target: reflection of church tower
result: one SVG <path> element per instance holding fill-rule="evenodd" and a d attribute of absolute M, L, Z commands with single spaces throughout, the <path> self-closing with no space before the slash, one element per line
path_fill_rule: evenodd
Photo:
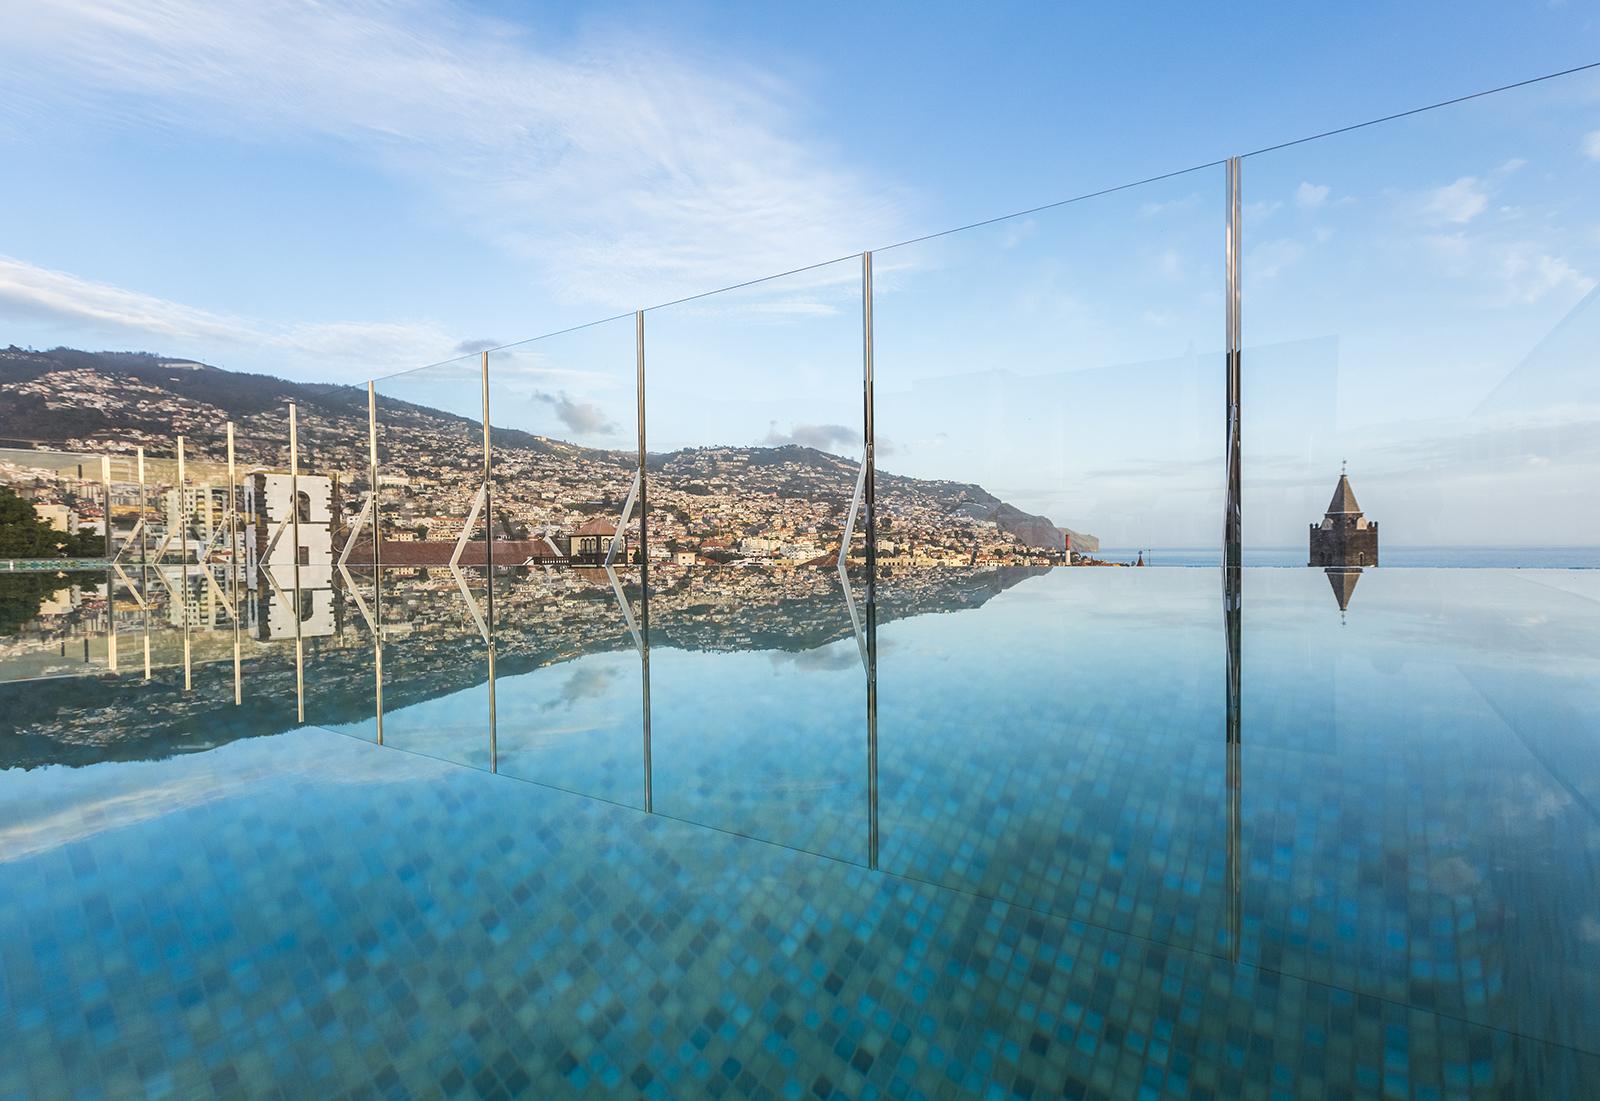
<path fill-rule="evenodd" d="M 1362 571 L 1360 567 L 1326 567 L 1325 571 L 1339 606 L 1342 622 Z"/>
<path fill-rule="evenodd" d="M 1322 523 L 1309 525 L 1309 566 L 1336 567 L 1378 566 L 1378 526 L 1376 522 L 1366 520 L 1355 499 L 1346 474 L 1342 472 Z"/>

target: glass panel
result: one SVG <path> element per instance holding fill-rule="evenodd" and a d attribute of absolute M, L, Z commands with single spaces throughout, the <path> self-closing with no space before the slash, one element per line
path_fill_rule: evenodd
<path fill-rule="evenodd" d="M 877 712 L 879 866 L 887 871 L 1152 939 L 1227 955 L 1236 939 L 1230 893 L 1226 656 L 1218 569 L 1122 569 L 1117 566 L 1218 566 L 1223 507 L 1223 285 L 1224 171 L 1218 166 L 874 253 L 874 346 L 878 505 Z"/>
<path fill-rule="evenodd" d="M 239 644 L 241 701 L 243 696 L 244 622 L 235 633 L 234 604 L 244 612 L 249 580 L 230 576 L 230 569 L 243 563 L 246 526 L 238 512 L 237 463 L 231 481 L 227 460 L 226 424 L 199 428 L 183 437 L 182 481 L 164 492 L 159 505 L 165 530 L 173 533 L 164 558 L 164 575 L 172 579 L 178 595 L 168 593 L 174 618 L 180 621 L 186 676 L 185 683 L 215 708 L 232 707 L 235 697 L 234 672 L 235 643 Z"/>
<path fill-rule="evenodd" d="M 1600 566 L 1600 512 L 1572 504 L 1590 498 L 1600 475 L 1600 375 L 1593 369 L 1600 338 L 1600 244 L 1593 199 L 1600 174 L 1593 143 L 1595 78 L 1588 74 L 1499 94 L 1247 158 L 1244 163 L 1244 525 L 1252 562 L 1301 566 L 1318 555 L 1306 533 L 1325 519 L 1345 462 L 1362 529 L 1360 536 L 1331 531 L 1314 539 L 1332 555 L 1347 545 L 1352 564 L 1422 565 Z"/>
<path fill-rule="evenodd" d="M 863 467 L 862 262 L 854 258 L 733 290 L 652 310 L 646 314 L 646 379 L 649 467 L 651 727 L 657 811 L 780 843 L 860 862 L 867 858 L 865 671 L 854 622 L 861 613 L 861 581 L 848 593 L 836 569 L 843 533 Z M 864 517 L 857 522 L 856 548 L 864 546 Z"/>
<path fill-rule="evenodd" d="M 382 726 L 385 744 L 489 769 L 494 765 L 490 720 L 489 650 L 477 618 L 486 616 L 489 592 L 482 537 L 486 528 L 479 494 L 483 484 L 482 359 L 475 354 L 376 382 L 379 428 L 382 608 L 384 677 Z M 458 541 L 471 524 L 457 569 L 449 567 Z"/>
<path fill-rule="evenodd" d="M 635 318 L 631 315 L 494 351 L 489 355 L 494 467 L 498 748 L 500 772 L 640 807 L 646 805 L 639 540 L 642 506 L 635 494 L 638 470 Z M 605 566 L 617 527 L 628 513 L 609 573 Z"/>
<path fill-rule="evenodd" d="M 1592 915 L 1600 912 L 1594 661 L 1600 629 L 1594 573 L 1559 568 L 1600 565 L 1600 517 L 1587 505 L 1600 478 L 1599 245 L 1594 199 L 1600 179 L 1593 106 L 1600 82 L 1589 74 L 1530 86 L 1249 157 L 1244 161 L 1244 560 L 1296 568 L 1250 571 L 1243 620 L 1243 842 L 1247 855 L 1245 955 L 1292 973 L 1583 1049 L 1600 1042 L 1600 1000 L 1584 977 L 1600 966 Z"/>
<path fill-rule="evenodd" d="M 124 464 L 94 453 L 68 450 L 64 443 L 35 442 L 31 447 L 0 449 L 0 608 L 0 681 L 106 672 L 115 661 L 109 641 L 114 617 L 106 553 L 105 520 L 107 500 L 125 503 L 129 496 L 126 485 L 111 479 L 125 478 Z M 126 538 L 126 530 L 113 527 L 113 546 Z"/>
<path fill-rule="evenodd" d="M 367 395 L 362 387 L 317 396 L 299 403 L 297 422 L 297 473 L 293 487 L 297 504 L 282 544 L 280 558 L 287 558 L 289 534 L 298 533 L 300 549 L 299 584 L 300 638 L 304 656 L 303 684 L 306 722 L 370 740 L 377 740 L 376 690 L 378 657 L 375 647 L 377 588 L 372 559 L 373 506 L 371 491 Z M 291 499 L 287 482 L 273 501 L 287 511 Z"/>
<path fill-rule="evenodd" d="M 1223 285 L 1224 173 L 1219 166 L 874 253 L 874 341 L 879 563 L 888 572 L 941 566 L 1066 564 L 1069 551 L 1118 563 L 1184 565 L 1219 564 L 1222 507 Z"/>
<path fill-rule="evenodd" d="M 325 596 L 319 600 L 312 558 L 308 555 L 298 600 L 294 568 L 296 539 L 288 511 L 291 460 L 288 403 L 275 401 L 235 424 L 234 499 L 237 511 L 239 550 L 240 673 L 237 689 L 242 708 L 228 718 L 242 736 L 274 733 L 300 726 L 305 681 L 304 647 L 327 623 Z M 226 426 L 219 437 L 197 440 L 197 452 L 211 457 L 197 472 L 226 482 Z M 233 703 L 235 688 L 229 663 L 218 663 L 203 670 L 218 707 Z M 316 526 L 308 522 L 299 534 L 301 547 L 319 546 Z M 295 642 L 297 618 L 303 635 L 299 653 Z M 314 473 L 304 489 L 315 490 Z"/>

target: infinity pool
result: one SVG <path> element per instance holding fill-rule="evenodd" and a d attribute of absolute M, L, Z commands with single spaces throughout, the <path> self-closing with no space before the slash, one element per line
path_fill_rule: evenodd
<path fill-rule="evenodd" d="M 486 664 L 465 629 L 397 636 L 386 662 L 382 745 L 371 705 L 371 653 L 327 640 L 308 648 L 303 726 L 282 650 L 251 652 L 243 706 L 233 706 L 230 661 L 197 667 L 187 694 L 173 668 L 0 685 L 0 1098 L 201 1097 L 1090 1098 L 1597 1097 L 1600 1079 L 1600 574 L 1565 570 L 1245 570 L 1238 623 L 1229 625 L 1218 572 L 1201 569 L 950 570 L 938 579 L 884 580 L 871 610 L 827 574 L 652 605 L 647 664 L 624 622 L 533 627 L 500 645 L 491 740 Z M 413 604 L 459 598 L 419 586 Z"/>

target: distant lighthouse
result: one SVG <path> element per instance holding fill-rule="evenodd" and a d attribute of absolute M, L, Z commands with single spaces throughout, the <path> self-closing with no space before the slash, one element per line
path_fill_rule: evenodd
<path fill-rule="evenodd" d="M 1312 523 L 1309 529 L 1309 566 L 1332 567 L 1352 567 L 1375 566 L 1379 565 L 1378 524 L 1365 518 L 1355 498 L 1346 474 L 1341 472 L 1326 514 L 1320 524 Z"/>

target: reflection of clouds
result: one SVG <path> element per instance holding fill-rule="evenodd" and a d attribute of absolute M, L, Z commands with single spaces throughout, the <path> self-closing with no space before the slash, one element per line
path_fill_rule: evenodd
<path fill-rule="evenodd" d="M 18 861 L 116 829 L 152 821 L 170 814 L 246 795 L 262 785 L 286 783 L 297 790 L 308 784 L 369 784 L 403 782 L 434 775 L 452 766 L 423 757 L 391 753 L 324 731 L 305 731 L 263 739 L 261 744 L 237 743 L 208 752 L 135 767 L 116 761 L 58 774 L 58 783 L 37 789 L 49 799 L 34 807 L 7 796 L 8 821 L 0 827 L 0 863 Z M 337 765 L 330 768 L 329 757 L 337 758 Z"/>
<path fill-rule="evenodd" d="M 597 405 L 588 402 L 574 401 L 563 390 L 555 393 L 535 391 L 532 396 L 532 400 L 549 404 L 562 424 L 573 432 L 582 435 L 614 435 L 620 430 Z"/>
<path fill-rule="evenodd" d="M 615 680 L 616 671 L 610 667 L 585 665 L 576 669 L 568 676 L 557 697 L 560 703 L 569 708 L 581 701 L 603 697 L 610 689 Z"/>
<path fill-rule="evenodd" d="M 781 446 L 796 445 L 823 451 L 832 451 L 861 444 L 863 435 L 862 428 L 836 424 L 794 424 L 788 433 L 779 432 L 776 420 L 769 423 L 769 431 L 764 441 L 765 446 Z"/>
<path fill-rule="evenodd" d="M 816 649 L 797 652 L 783 651 L 770 651 L 770 662 L 775 667 L 790 667 L 807 672 L 835 672 L 860 667 L 860 658 L 854 646 L 834 643 Z"/>
<path fill-rule="evenodd" d="M 1476 867 L 1459 855 L 1452 855 L 1436 862 L 1429 873 L 1429 884 L 1434 890 L 1452 893 L 1462 893 L 1476 888 L 1482 881 L 1482 874 Z"/>

